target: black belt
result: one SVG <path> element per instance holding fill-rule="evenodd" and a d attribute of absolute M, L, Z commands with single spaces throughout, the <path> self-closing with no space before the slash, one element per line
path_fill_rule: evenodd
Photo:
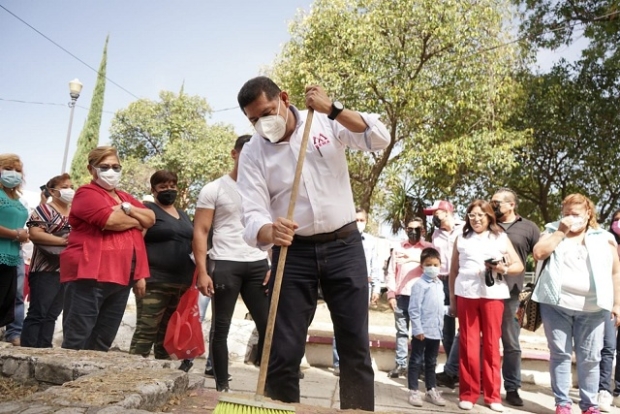
<path fill-rule="evenodd" d="M 332 232 L 328 233 L 324 233 L 308 236 L 295 235 L 293 241 L 301 243 L 324 243 L 337 240 L 346 238 L 354 232 L 358 231 L 356 222 L 352 222 Z"/>

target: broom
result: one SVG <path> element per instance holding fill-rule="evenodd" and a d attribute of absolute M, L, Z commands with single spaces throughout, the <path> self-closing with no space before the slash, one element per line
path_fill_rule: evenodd
<path fill-rule="evenodd" d="M 260 366 L 256 393 L 253 400 L 248 399 L 224 396 L 220 397 L 213 414 L 282 414 L 295 412 L 295 407 L 264 401 L 265 386 L 276 316 L 288 246 L 281 246 L 280 253 L 273 288 Z M 292 220 L 300 183 L 301 176 L 314 110 L 309 107 L 296 167 L 292 190 L 287 213 L 287 219 Z"/>

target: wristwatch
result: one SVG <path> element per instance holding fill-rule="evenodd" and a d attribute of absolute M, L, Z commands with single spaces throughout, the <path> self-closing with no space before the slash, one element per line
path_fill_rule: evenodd
<path fill-rule="evenodd" d="M 125 214 L 129 215 L 131 210 L 132 206 L 129 202 L 125 202 L 121 203 L 121 208 Z"/>
<path fill-rule="evenodd" d="M 327 117 L 331 120 L 335 120 L 338 115 L 344 110 L 344 105 L 340 102 L 335 100 L 332 104 L 332 108 L 330 113 Z"/>

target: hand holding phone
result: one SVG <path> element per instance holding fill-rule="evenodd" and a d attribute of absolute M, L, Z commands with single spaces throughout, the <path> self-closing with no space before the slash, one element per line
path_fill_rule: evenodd
<path fill-rule="evenodd" d="M 42 185 L 41 187 L 40 185 L 40 190 L 42 191 L 46 198 L 47 197 L 51 197 L 51 195 L 46 185 Z"/>

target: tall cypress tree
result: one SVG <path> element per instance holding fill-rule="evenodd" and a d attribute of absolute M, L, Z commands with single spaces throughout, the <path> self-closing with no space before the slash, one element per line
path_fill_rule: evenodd
<path fill-rule="evenodd" d="M 88 160 L 88 153 L 98 146 L 103 107 L 106 78 L 107 56 L 108 35 L 105 42 L 103 54 L 98 73 L 97 80 L 90 106 L 88 116 L 77 142 L 77 148 L 72 160 L 70 173 L 73 183 L 77 186 L 90 182 L 90 176 L 86 168 Z"/>

